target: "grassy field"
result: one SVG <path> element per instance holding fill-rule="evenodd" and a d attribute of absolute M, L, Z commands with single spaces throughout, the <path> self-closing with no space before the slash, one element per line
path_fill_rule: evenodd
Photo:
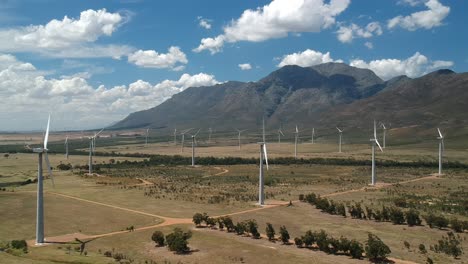
<path fill-rule="evenodd" d="M 130 166 L 115 168 L 102 168 L 98 175 L 88 176 L 78 171 L 54 171 L 55 189 L 47 180 L 44 185 L 45 197 L 46 236 L 59 236 L 78 232 L 88 235 L 104 235 L 87 245 L 87 256 L 81 256 L 73 250 L 75 243 L 69 252 L 66 244 L 31 248 L 28 254 L 16 256 L 0 252 L 0 263 L 115 263 L 112 259 L 102 256 L 105 251 L 119 252 L 139 263 L 151 260 L 161 263 L 283 263 L 363 263 L 367 260 L 354 260 L 344 256 L 328 255 L 321 252 L 273 243 L 263 238 L 258 240 L 209 229 L 195 229 L 193 225 L 182 225 L 186 229 L 192 229 L 194 234 L 190 242 L 191 254 L 176 255 L 163 248 L 155 248 L 149 237 L 155 229 L 168 234 L 174 226 L 151 227 L 159 223 L 177 220 L 188 223 L 195 212 L 206 212 L 211 216 L 232 214 L 235 221 L 254 218 L 259 224 L 259 231 L 264 234 L 266 222 L 272 223 L 278 232 L 280 225 L 286 225 L 293 239 L 310 229 L 317 231 L 323 229 L 335 237 L 342 235 L 364 242 L 369 231 L 377 235 L 393 250 L 389 257 L 423 264 L 428 255 L 437 263 L 465 263 L 463 256 L 459 260 L 429 250 L 429 246 L 435 244 L 448 230 L 431 229 L 426 226 L 411 227 L 333 216 L 319 211 L 309 204 L 296 201 L 293 207 L 278 206 L 261 210 L 256 204 L 258 194 L 258 165 L 206 166 Z M 430 211 L 467 220 L 466 212 L 446 210 L 467 203 L 468 171 L 449 169 L 443 177 L 400 184 L 396 183 L 428 176 L 435 172 L 433 168 L 377 167 L 378 183 L 394 184 L 380 189 L 370 189 L 370 166 L 296 165 L 271 165 L 265 176 L 267 204 L 276 204 L 280 201 L 295 201 L 300 194 L 316 193 L 321 195 L 336 194 L 329 198 L 336 201 L 359 202 L 369 206 L 393 205 L 395 198 L 404 197 L 409 202 L 418 204 L 421 214 Z M 19 185 L 25 180 L 35 178 L 37 171 L 37 154 L 12 154 L 0 157 L 0 188 L 7 188 L 0 192 L 0 242 L 15 239 L 33 239 L 35 235 L 35 196 L 36 184 Z M 97 163 L 108 163 L 111 158 L 117 161 L 144 159 L 125 157 L 114 157 L 110 153 L 181 154 L 180 147 L 165 143 L 137 144 L 129 140 L 115 146 L 99 145 L 97 151 L 110 154 L 93 158 Z M 299 146 L 300 157 L 309 157 L 370 159 L 370 150 L 367 144 L 351 144 L 342 146 L 344 153 L 336 153 L 336 144 L 326 143 L 313 144 L 305 143 Z M 390 147 L 378 158 L 402 161 L 435 160 L 437 144 Z M 239 151 L 236 146 L 208 146 L 203 143 L 196 153 L 201 156 L 229 156 L 258 157 L 258 144 L 247 144 Z M 62 154 L 50 154 L 53 168 L 60 164 L 87 165 L 88 156 L 71 156 L 67 162 Z M 292 143 L 268 144 L 269 157 L 291 156 L 294 149 Z M 465 149 L 449 149 L 446 153 L 450 161 L 468 162 Z M 116 231 L 124 230 L 131 226 L 144 229 L 118 234 L 107 234 Z M 426 255 L 419 253 L 416 247 L 423 243 L 429 251 Z M 468 244 L 466 232 L 462 235 L 462 246 L 466 250 Z M 404 247 L 404 240 L 412 245 L 409 250 Z M 190 155 L 190 148 L 185 148 L 183 155 Z M 358 191 L 342 193 L 351 190 Z"/>

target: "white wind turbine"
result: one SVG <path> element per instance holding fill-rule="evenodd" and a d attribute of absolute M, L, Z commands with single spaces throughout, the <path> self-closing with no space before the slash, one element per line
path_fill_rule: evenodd
<path fill-rule="evenodd" d="M 196 166 L 195 165 L 195 145 L 196 137 L 200 131 L 200 129 L 193 135 L 191 135 L 192 141 L 192 167 Z"/>
<path fill-rule="evenodd" d="M 104 128 L 99 131 L 99 132 L 94 134 L 94 136 L 87 138 L 90 140 L 89 155 L 89 175 L 93 174 L 92 173 L 92 170 L 93 162 L 92 158 L 95 151 L 95 140 L 98 135 L 104 130 Z"/>
<path fill-rule="evenodd" d="M 181 143 L 181 152 L 185 151 L 184 150 L 184 148 L 185 134 L 187 133 L 194 128 L 189 128 L 191 129 L 188 129 L 184 131 L 182 131 L 181 136 L 182 136 Z"/>
<path fill-rule="evenodd" d="M 314 144 L 315 129 L 313 128 L 312 128 L 311 143 Z"/>
<path fill-rule="evenodd" d="M 436 138 L 440 141 L 439 142 L 439 175 L 442 175 L 442 167 L 443 153 L 445 149 L 444 142 L 444 138 L 439 128 L 437 128 L 439 136 L 439 137 Z"/>
<path fill-rule="evenodd" d="M 49 116 L 46 131 L 44 135 L 44 139 L 43 148 L 33 148 L 33 153 L 38 153 L 39 158 L 38 159 L 38 167 L 37 190 L 37 204 L 36 227 L 36 244 L 40 245 L 40 244 L 44 243 L 44 217 L 43 194 L 43 174 L 42 157 L 44 156 L 48 172 L 54 186 L 53 177 L 50 164 L 48 157 L 48 151 L 47 146 L 49 133 L 50 121 L 50 114 Z"/>
<path fill-rule="evenodd" d="M 343 130 L 342 130 L 337 127 L 335 128 L 338 130 L 339 134 L 339 153 L 343 152 L 342 151 L 342 136 Z"/>
<path fill-rule="evenodd" d="M 68 143 L 68 135 L 67 135 L 64 143 L 65 147 L 65 153 L 66 151 L 65 156 L 68 161 L 69 152 Z"/>
<path fill-rule="evenodd" d="M 372 172 L 371 185 L 375 186 L 376 182 L 375 163 L 375 150 L 376 144 L 380 149 L 382 153 L 383 151 L 383 150 L 378 141 L 377 137 L 376 124 L 375 119 L 374 122 L 374 132 L 373 136 L 375 136 L 370 140 L 372 143 Z"/>
<path fill-rule="evenodd" d="M 148 141 L 149 128 L 147 128 L 145 136 L 145 147 L 147 147 Z"/>
<path fill-rule="evenodd" d="M 174 131 L 173 136 L 174 134 L 174 145 L 177 145 L 177 130 L 175 127 Z"/>
<path fill-rule="evenodd" d="M 385 125 L 383 124 L 385 123 L 381 123 L 381 127 L 383 128 L 383 149 L 387 148 L 386 147 L 386 131 L 387 129 Z"/>
<path fill-rule="evenodd" d="M 278 130 L 278 144 L 282 143 L 281 142 L 281 136 L 284 136 L 284 134 L 281 129 L 280 127 Z"/>
<path fill-rule="evenodd" d="M 241 133 L 247 131 L 247 129 L 243 130 L 236 129 L 238 133 L 238 149 L 241 150 Z"/>
<path fill-rule="evenodd" d="M 211 143 L 211 139 L 212 131 L 213 133 L 211 126 L 208 130 L 209 134 L 209 137 L 208 142 Z"/>
<path fill-rule="evenodd" d="M 294 131 L 295 137 L 295 141 L 294 154 L 295 160 L 297 157 L 297 146 L 299 131 L 297 126 L 296 124 L 295 133 Z"/>
<path fill-rule="evenodd" d="M 267 151 L 265 142 L 261 142 L 259 143 L 260 147 L 260 152 L 259 181 L 259 205 L 263 206 L 265 197 L 264 192 L 264 174 L 263 167 L 264 159 L 266 164 L 267 169 L 268 171 L 268 162 Z"/>

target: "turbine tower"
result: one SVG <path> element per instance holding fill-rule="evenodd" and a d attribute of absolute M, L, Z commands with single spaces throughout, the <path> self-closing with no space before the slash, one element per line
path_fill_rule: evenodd
<path fill-rule="evenodd" d="M 299 133 L 297 125 L 296 124 L 295 133 L 294 131 L 295 136 L 295 140 L 294 155 L 295 159 L 297 159 L 297 149 L 298 135 Z"/>
<path fill-rule="evenodd" d="M 242 130 L 236 129 L 238 132 L 238 149 L 241 150 L 241 133 L 246 131 L 248 130 Z"/>
<path fill-rule="evenodd" d="M 65 157 L 68 161 L 69 152 L 68 149 L 69 151 L 68 146 L 68 136 L 66 136 L 65 143 L 64 142 L 65 148 Z"/>
<path fill-rule="evenodd" d="M 211 129 L 211 126 L 208 130 L 209 134 L 209 137 L 208 142 L 211 143 L 212 127 Z"/>
<path fill-rule="evenodd" d="M 382 153 L 383 151 L 383 150 L 378 141 L 377 136 L 376 127 L 376 123 L 374 119 L 374 132 L 373 136 L 375 136 L 370 140 L 372 143 L 372 172 L 371 185 L 374 186 L 375 186 L 376 182 L 375 167 L 375 150 L 376 144 L 380 149 Z"/>
<path fill-rule="evenodd" d="M 262 142 L 266 144 L 265 133 L 265 121 L 263 116 L 262 123 L 262 140 L 263 140 Z"/>
<path fill-rule="evenodd" d="M 192 167 L 196 166 L 195 165 L 195 145 L 196 137 L 200 131 L 200 129 L 193 135 L 191 135 L 192 141 Z"/>
<path fill-rule="evenodd" d="M 265 159 L 266 166 L 268 171 L 268 162 L 266 145 L 263 141 L 259 143 L 260 147 L 260 152 L 259 181 L 259 205 L 263 206 L 264 204 L 264 197 L 265 199 L 264 192 L 264 175 L 263 164 Z"/>
<path fill-rule="evenodd" d="M 314 144 L 315 129 L 313 128 L 312 128 L 311 143 Z"/>
<path fill-rule="evenodd" d="M 44 135 L 44 139 L 43 148 L 33 148 L 33 152 L 38 154 L 38 167 L 37 190 L 37 209 L 36 214 L 37 212 L 36 219 L 36 244 L 39 245 L 44 243 L 44 216 L 43 195 L 43 172 L 42 159 L 44 155 L 44 157 L 49 175 L 51 178 L 53 185 L 54 185 L 53 177 L 50 164 L 48 157 L 48 151 L 47 146 L 49 133 L 50 121 L 50 114 L 49 116 L 46 131 Z"/>
<path fill-rule="evenodd" d="M 383 128 L 383 149 L 387 148 L 386 147 L 386 132 L 387 128 L 385 127 L 384 123 L 381 123 L 381 127 Z"/>
<path fill-rule="evenodd" d="M 182 131 L 181 136 L 182 136 L 181 143 L 182 147 L 181 145 L 181 152 L 185 151 L 184 150 L 185 133 L 186 134 L 187 133 L 194 128 L 189 128 L 191 129 L 188 129 L 184 131 Z"/>
<path fill-rule="evenodd" d="M 147 147 L 148 141 L 149 128 L 147 128 L 145 136 L 145 147 Z"/>
<path fill-rule="evenodd" d="M 173 136 L 174 134 L 174 145 L 178 144 L 177 143 L 177 130 L 175 127 L 174 132 Z"/>
<path fill-rule="evenodd" d="M 94 136 L 88 138 L 90 141 L 90 145 L 89 150 L 90 148 L 89 155 L 89 173 L 87 174 L 91 175 L 92 173 L 92 168 L 93 160 L 92 160 L 94 152 L 95 152 L 95 140 L 98 135 L 104 130 L 104 128 L 99 131 L 99 132 L 94 134 Z"/>
<path fill-rule="evenodd" d="M 278 130 L 278 144 L 282 143 L 281 142 L 281 136 L 284 136 L 284 134 L 281 129 L 280 127 Z"/>
<path fill-rule="evenodd" d="M 342 134 L 343 130 L 342 130 L 337 127 L 335 128 L 338 130 L 339 134 L 339 153 L 342 153 Z"/>
<path fill-rule="evenodd" d="M 442 167 L 443 153 L 445 149 L 444 144 L 444 138 L 439 128 L 437 128 L 439 136 L 439 137 L 436 138 L 439 140 L 439 170 L 438 174 L 441 175 L 442 175 Z"/>

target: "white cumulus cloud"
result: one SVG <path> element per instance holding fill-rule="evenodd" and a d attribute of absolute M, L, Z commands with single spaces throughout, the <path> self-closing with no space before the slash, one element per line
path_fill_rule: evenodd
<path fill-rule="evenodd" d="M 320 32 L 323 28 L 328 28 L 335 23 L 335 18 L 345 10 L 350 5 L 350 0 L 331 0 L 328 4 L 321 0 L 274 0 L 266 5 L 253 10 L 249 9 L 244 11 L 240 17 L 232 22 L 224 28 L 224 34 L 218 36 L 214 38 L 205 38 L 201 40 L 201 44 L 193 51 L 200 52 L 204 50 L 209 50 L 212 54 L 221 51 L 221 48 L 226 41 L 232 43 L 242 41 L 258 42 L 276 38 L 286 37 L 290 33 L 294 34 L 304 32 Z"/>
<path fill-rule="evenodd" d="M 365 28 L 361 28 L 361 27 L 353 23 L 349 26 L 341 25 L 337 31 L 337 37 L 340 42 L 345 43 L 351 43 L 354 38 L 370 38 L 374 36 L 377 36 L 382 35 L 383 31 L 382 28 L 378 22 L 370 22 Z"/>
<path fill-rule="evenodd" d="M 133 53 L 128 55 L 128 61 L 140 67 L 149 68 L 171 68 L 177 70 L 182 70 L 180 63 L 181 64 L 187 64 L 188 62 L 187 58 L 185 53 L 181 51 L 179 47 L 173 46 L 168 49 L 168 53 L 164 54 L 163 53 L 159 53 L 153 50 L 139 50 Z"/>
<path fill-rule="evenodd" d="M 442 5 L 438 0 L 429 0 L 425 2 L 425 6 L 429 9 L 423 11 L 415 12 L 408 16 L 398 16 L 388 20 L 387 25 L 388 28 L 391 29 L 399 27 L 412 31 L 414 31 L 420 28 L 429 29 L 440 26 L 442 25 L 442 21 L 447 17 L 450 12 L 450 7 Z"/>
<path fill-rule="evenodd" d="M 126 22 L 129 18 L 119 13 L 109 13 L 106 9 L 94 10 L 90 9 L 81 12 L 79 18 L 70 18 L 66 16 L 61 20 L 54 19 L 43 25 L 32 25 L 24 27 L 9 28 L 0 29 L 0 51 L 7 52 L 29 52 L 40 53 L 57 57 L 61 56 L 66 57 L 87 57 L 79 52 L 93 53 L 95 57 L 104 57 L 98 53 L 103 53 L 110 57 L 120 58 L 123 54 L 122 49 L 128 52 L 129 48 L 125 46 L 119 48 L 115 45 L 104 45 L 96 47 L 101 51 L 93 51 L 94 47 L 87 46 L 93 43 L 103 36 L 110 36 L 117 30 L 119 26 Z M 68 52 L 72 52 L 72 56 L 67 56 Z"/>
<path fill-rule="evenodd" d="M 350 61 L 350 65 L 355 67 L 362 68 L 366 68 L 371 70 L 384 80 L 387 80 L 397 76 L 404 75 L 411 77 L 418 77 L 431 71 L 438 68 L 449 67 L 453 66 L 453 62 L 449 61 L 443 61 L 439 60 L 433 61 L 429 60 L 426 56 L 423 55 L 418 52 L 417 51 L 414 55 L 406 59 L 386 59 L 374 60 L 367 62 L 363 60 L 358 59 Z"/>
<path fill-rule="evenodd" d="M 252 68 L 251 64 L 247 63 L 243 63 L 245 64 L 238 64 L 238 67 L 242 70 L 251 70 Z"/>
<path fill-rule="evenodd" d="M 211 24 L 211 20 L 204 18 L 200 16 L 197 18 L 199 22 L 199 26 L 203 28 L 208 30 L 211 29 L 212 25 Z"/>
<path fill-rule="evenodd" d="M 297 65 L 303 67 L 307 67 L 316 65 L 329 62 L 344 62 L 341 60 L 333 60 L 330 55 L 330 52 L 323 53 L 309 49 L 301 52 L 284 55 L 281 61 L 277 66 L 282 67 L 288 65 Z"/>
<path fill-rule="evenodd" d="M 82 129 L 99 127 L 124 118 L 129 113 L 146 109 L 153 107 L 165 101 L 177 93 L 181 92 L 190 87 L 207 86 L 219 83 L 212 74 L 200 73 L 192 75 L 186 73 L 181 75 L 179 79 L 173 80 L 165 80 L 155 84 L 150 83 L 143 80 L 138 80 L 127 85 L 121 85 L 110 87 L 103 86 L 94 87 L 80 74 L 65 76 L 56 79 L 45 76 L 30 63 L 20 61 L 10 54 L 0 54 L 0 96 L 3 102 L 0 106 L 0 120 L 2 127 L 13 130 L 36 129 L 43 126 L 42 121 L 49 111 L 54 115 L 54 129 Z M 63 119 L 57 119 L 57 115 Z"/>

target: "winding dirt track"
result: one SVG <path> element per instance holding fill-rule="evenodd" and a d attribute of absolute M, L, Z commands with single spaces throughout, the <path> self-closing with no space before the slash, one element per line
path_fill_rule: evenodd
<path fill-rule="evenodd" d="M 163 220 L 163 222 L 158 224 L 136 228 L 132 231 L 138 231 L 151 229 L 159 227 L 180 224 L 188 224 L 192 223 L 192 218 L 174 218 L 162 216 L 145 212 L 109 204 L 94 201 L 82 198 L 54 192 L 47 192 L 47 193 L 63 197 L 93 204 L 112 208 L 125 211 L 130 213 L 134 213 L 159 218 Z M 131 232 L 126 230 L 124 231 L 118 231 L 94 235 L 88 235 L 80 233 L 75 233 L 52 237 L 47 237 L 48 244 L 63 243 L 74 241 L 75 238 L 82 239 L 87 239 L 105 237 Z M 322 195 L 322 197 L 331 197 L 356 192 L 363 191 L 367 189 L 379 189 L 396 185 L 438 178 L 438 174 L 431 174 L 433 175 L 394 183 L 385 184 L 385 183 L 374 186 L 368 186 L 357 189 L 333 193 Z M 214 217 L 243 214 L 276 207 L 288 205 L 289 202 L 278 201 L 278 202 L 268 204 L 261 207 L 215 216 Z M 388 258 L 396 263 L 403 264 L 414 264 L 414 262 L 392 258 Z M 142 181 L 141 185 L 148 185 L 153 183 L 142 179 L 138 179 Z M 223 171 L 214 175 L 221 175 L 230 171 L 224 168 Z M 29 246 L 36 246 L 33 240 L 28 241 Z"/>

